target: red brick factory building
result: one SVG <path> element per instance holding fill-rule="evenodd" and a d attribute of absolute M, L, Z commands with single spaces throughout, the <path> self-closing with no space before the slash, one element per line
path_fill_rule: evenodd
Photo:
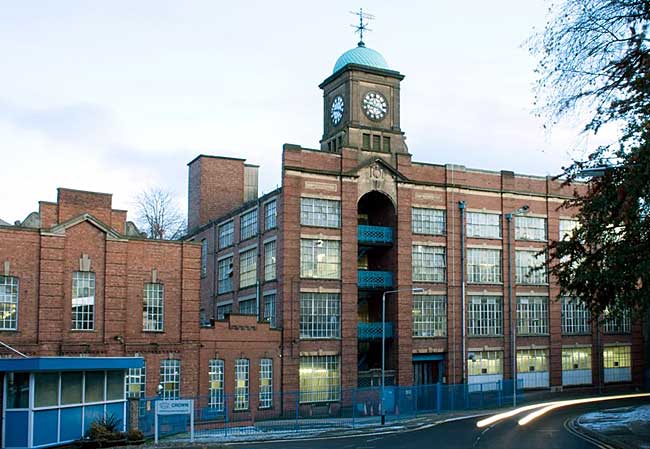
<path fill-rule="evenodd" d="M 362 45 L 343 54 L 323 84 L 323 137 L 317 150 L 286 144 L 282 151 L 282 187 L 258 198 L 257 167 L 240 159 L 201 155 L 189 163 L 188 237 L 182 242 L 144 239 L 121 210 L 112 209 L 110 195 L 59 188 L 57 203 L 41 202 L 38 211 L 14 226 L 0 224 L 0 341 L 31 355 L 142 355 L 147 366 L 129 373 L 128 388 L 133 395 L 155 396 L 160 386 L 164 397 L 205 395 L 218 404 L 226 394 L 234 394 L 234 409 L 274 408 L 275 391 L 298 392 L 302 403 L 341 401 L 341 389 L 378 384 L 381 364 L 382 294 L 386 296 L 386 383 L 403 385 L 440 383 L 486 383 L 512 378 L 511 317 L 517 316 L 516 345 L 517 370 L 525 388 L 552 388 L 621 383 L 641 385 L 643 368 L 641 327 L 626 316 L 604 318 L 597 329 L 584 308 L 570 298 L 557 299 L 560 287 L 542 270 L 533 270 L 541 261 L 536 254 L 575 226 L 569 210 L 558 208 L 573 191 L 548 178 L 413 161 L 400 126 L 400 83 L 405 76 L 390 68 L 380 54 Z"/>

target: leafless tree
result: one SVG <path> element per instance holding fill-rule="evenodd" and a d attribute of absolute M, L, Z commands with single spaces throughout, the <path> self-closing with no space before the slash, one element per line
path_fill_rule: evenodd
<path fill-rule="evenodd" d="M 137 223 L 141 230 L 145 232 L 148 237 L 153 239 L 174 240 L 178 239 L 184 235 L 186 229 L 185 224 L 186 222 L 185 217 L 176 203 L 173 194 L 169 191 L 159 188 L 151 188 L 141 193 L 137 198 Z"/>

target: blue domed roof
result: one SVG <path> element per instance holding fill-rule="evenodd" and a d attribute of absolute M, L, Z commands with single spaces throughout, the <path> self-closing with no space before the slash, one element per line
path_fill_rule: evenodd
<path fill-rule="evenodd" d="M 382 69 L 389 69 L 387 62 L 380 53 L 364 46 L 361 42 L 359 46 L 347 51 L 340 56 L 336 62 L 333 71 L 335 73 L 344 67 L 349 64 L 355 64 Z"/>

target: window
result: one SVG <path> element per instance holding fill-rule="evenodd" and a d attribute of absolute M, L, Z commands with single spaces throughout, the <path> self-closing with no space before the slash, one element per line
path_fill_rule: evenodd
<path fill-rule="evenodd" d="M 207 274 L 207 270 L 208 248 L 208 244 L 206 239 L 202 239 L 201 242 L 201 277 L 205 277 Z"/>
<path fill-rule="evenodd" d="M 546 241 L 546 219 L 544 218 L 520 216 L 514 216 L 515 226 L 515 240 L 521 240 Z"/>
<path fill-rule="evenodd" d="M 276 200 L 272 200 L 265 204 L 265 230 L 269 230 L 276 227 L 277 217 L 277 204 Z"/>
<path fill-rule="evenodd" d="M 234 410 L 247 410 L 249 407 L 249 359 L 237 359 L 235 362 L 235 379 L 234 402 Z"/>
<path fill-rule="evenodd" d="M 164 313 L 164 286 L 160 283 L 148 283 L 144 285 L 143 316 L 143 331 L 163 331 Z"/>
<path fill-rule="evenodd" d="M 562 335 L 591 334 L 591 328 L 589 323 L 590 319 L 590 313 L 585 304 L 574 298 L 564 297 L 562 300 Z"/>
<path fill-rule="evenodd" d="M 244 288 L 250 286 L 255 285 L 256 281 L 257 261 L 257 248 L 253 248 L 240 253 L 240 265 L 239 269 L 240 273 L 240 288 Z"/>
<path fill-rule="evenodd" d="M 383 151 L 388 152 L 391 150 L 390 139 L 390 137 L 383 136 Z"/>
<path fill-rule="evenodd" d="M 220 320 L 224 320 L 226 315 L 231 314 L 232 312 L 232 301 L 228 301 L 230 302 L 217 304 L 217 319 Z"/>
<path fill-rule="evenodd" d="M 620 346 L 606 346 L 603 350 L 604 372 L 604 382 L 627 382 L 631 381 L 631 347 L 628 345 L 624 345 Z"/>
<path fill-rule="evenodd" d="M 163 387 L 161 397 L 163 399 L 176 399 L 180 397 L 180 361 L 172 359 L 161 360 L 160 371 L 160 385 Z"/>
<path fill-rule="evenodd" d="M 33 374 L 34 382 L 34 407 L 44 407 L 57 406 L 59 403 L 59 373 L 53 372 L 42 372 Z"/>
<path fill-rule="evenodd" d="M 482 375 L 503 374 L 503 351 L 480 351 L 471 353 L 468 359 L 468 376 Z"/>
<path fill-rule="evenodd" d="M 591 370 L 592 363 L 591 360 L 591 348 L 585 347 L 579 348 L 562 348 L 562 371 L 583 370 Z"/>
<path fill-rule="evenodd" d="M 301 293 L 300 312 L 300 338 L 340 338 L 340 294 L 336 293 Z"/>
<path fill-rule="evenodd" d="M 446 274 L 446 267 L 445 248 L 419 245 L 413 245 L 412 250 L 412 273 L 413 281 L 430 282 L 444 282 Z"/>
<path fill-rule="evenodd" d="M 548 273 L 545 265 L 546 259 L 545 253 L 540 253 L 536 251 L 515 250 L 515 260 L 516 270 L 515 279 L 516 283 L 521 284 L 543 285 L 548 284 Z"/>
<path fill-rule="evenodd" d="M 502 282 L 501 261 L 501 250 L 494 249 L 469 248 L 467 251 L 467 259 L 468 283 L 481 283 L 490 284 Z"/>
<path fill-rule="evenodd" d="M 72 330 L 94 330 L 94 314 L 95 292 L 95 273 L 89 272 L 74 272 L 72 281 Z"/>
<path fill-rule="evenodd" d="M 549 352 L 548 349 L 530 349 L 526 350 L 517 350 L 517 372 L 521 373 L 536 372 L 545 372 L 549 370 L 548 357 Z"/>
<path fill-rule="evenodd" d="M 340 241 L 332 240 L 323 240 L 301 239 L 301 277 L 306 278 L 340 279 L 341 260 L 340 259 Z"/>
<path fill-rule="evenodd" d="M 219 226 L 219 248 L 222 249 L 227 247 L 233 245 L 234 241 L 234 223 L 231 219 L 230 221 Z"/>
<path fill-rule="evenodd" d="M 276 293 L 266 293 L 263 298 L 264 300 L 264 319 L 270 323 L 270 328 L 276 328 L 276 316 L 275 312 L 276 308 Z"/>
<path fill-rule="evenodd" d="M 362 149 L 366 149 L 366 150 L 370 149 L 370 134 L 363 134 L 362 139 Z"/>
<path fill-rule="evenodd" d="M 7 390 L 6 409 L 25 409 L 29 408 L 30 373 L 7 372 L 6 376 L 7 382 Z"/>
<path fill-rule="evenodd" d="M 413 337 L 446 337 L 447 324 L 446 319 L 447 315 L 446 306 L 447 298 L 443 295 L 421 295 L 417 294 L 413 296 Z"/>
<path fill-rule="evenodd" d="M 327 356 L 312 356 L 300 357 L 299 377 L 300 387 L 300 402 L 321 402 L 338 401 L 340 398 L 340 358 L 337 354 Z"/>
<path fill-rule="evenodd" d="M 468 334 L 471 336 L 491 336 L 502 335 L 502 298 L 494 296 L 469 296 L 468 301 Z"/>
<path fill-rule="evenodd" d="M 559 240 L 561 241 L 566 238 L 570 238 L 577 227 L 579 222 L 577 220 L 569 219 L 559 219 Z"/>
<path fill-rule="evenodd" d="M 61 372 L 61 405 L 67 405 L 83 403 L 83 399 L 84 373 L 80 371 L 73 372 Z M 133 397 L 140 398 L 139 394 Z M 127 390 L 127 394 L 131 395 Z"/>
<path fill-rule="evenodd" d="M 258 212 L 256 208 L 250 211 L 245 213 L 240 216 L 240 240 L 242 241 L 252 237 L 257 234 L 257 224 Z"/>
<path fill-rule="evenodd" d="M 209 362 L 209 401 L 208 406 L 216 411 L 224 411 L 224 360 L 218 359 L 211 359 Z"/>
<path fill-rule="evenodd" d="M 5 276 L 0 276 L 0 330 L 17 330 L 17 310 L 18 306 L 19 284 L 17 277 Z"/>
<path fill-rule="evenodd" d="M 336 200 L 332 200 L 315 198 L 301 198 L 301 225 L 334 228 L 339 228 L 341 225 L 340 201 Z"/>
<path fill-rule="evenodd" d="M 250 299 L 239 299 L 239 313 L 245 315 L 257 315 L 257 306 L 255 297 Z"/>
<path fill-rule="evenodd" d="M 218 294 L 221 294 L 231 292 L 233 289 L 232 281 L 233 273 L 233 255 L 220 259 L 218 262 Z"/>
<path fill-rule="evenodd" d="M 375 151 L 380 151 L 381 149 L 381 136 L 377 135 L 372 135 L 372 149 Z"/>
<path fill-rule="evenodd" d="M 445 211 L 437 209 L 417 208 L 413 207 L 412 210 L 412 231 L 414 234 L 441 235 L 445 233 Z"/>
<path fill-rule="evenodd" d="M 264 243 L 264 258 L 265 256 L 264 265 L 264 277 L 265 281 L 270 281 L 276 279 L 276 241 L 275 240 Z"/>
<path fill-rule="evenodd" d="M 472 212 L 466 212 L 466 227 L 467 237 L 501 239 L 501 215 L 492 213 Z"/>
<path fill-rule="evenodd" d="M 84 403 L 100 402 L 105 400 L 105 377 L 104 372 L 96 371 L 89 371 L 85 373 L 84 386 Z"/>
<path fill-rule="evenodd" d="M 136 398 L 140 398 L 145 397 L 146 393 L 146 365 L 141 368 L 132 368 L 128 369 L 126 376 L 126 387 L 127 397 Z"/>
<path fill-rule="evenodd" d="M 548 297 L 542 296 L 536 297 L 529 296 L 525 297 L 517 297 L 517 333 L 521 335 L 546 335 L 549 333 L 548 322 Z"/>
<path fill-rule="evenodd" d="M 615 313 L 610 312 L 606 310 L 603 315 L 603 332 L 607 334 L 622 334 L 631 332 L 631 322 L 629 310 L 625 310 Z"/>
<path fill-rule="evenodd" d="M 271 408 L 273 404 L 273 363 L 272 359 L 266 358 L 262 358 L 260 361 L 260 376 L 259 399 L 259 408 Z"/>

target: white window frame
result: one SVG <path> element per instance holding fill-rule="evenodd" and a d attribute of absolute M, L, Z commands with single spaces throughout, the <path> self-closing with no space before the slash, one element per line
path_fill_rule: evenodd
<path fill-rule="evenodd" d="M 0 276 L 0 330 L 17 330 L 18 320 L 19 291 L 19 278 L 12 276 Z"/>
<path fill-rule="evenodd" d="M 252 286 L 256 284 L 257 276 L 257 247 L 247 249 L 239 252 L 239 285 L 240 289 Z"/>
<path fill-rule="evenodd" d="M 341 243 L 339 240 L 307 239 L 301 238 L 300 258 L 301 264 L 301 278 L 328 279 L 340 279 L 341 275 Z"/>
<path fill-rule="evenodd" d="M 496 375 L 503 374 L 503 351 L 473 351 L 473 358 L 468 357 L 468 376 L 475 376 Z"/>
<path fill-rule="evenodd" d="M 164 332 L 164 285 L 158 282 L 154 283 L 145 283 L 143 290 L 143 331 L 150 332 Z"/>
<path fill-rule="evenodd" d="M 468 318 L 467 322 L 468 328 L 468 335 L 473 336 L 484 336 L 486 337 L 503 335 L 503 298 L 499 296 L 475 295 L 468 295 L 468 303 L 467 312 Z"/>
<path fill-rule="evenodd" d="M 221 258 L 217 262 L 217 274 L 218 278 L 217 293 L 220 294 L 228 293 L 233 291 L 233 284 L 232 280 L 234 275 L 234 258 L 233 253 L 229 255 Z"/>
<path fill-rule="evenodd" d="M 517 333 L 520 335 L 549 335 L 549 301 L 548 296 L 517 296 Z"/>
<path fill-rule="evenodd" d="M 136 398 L 141 398 L 145 397 L 146 393 L 146 360 L 142 368 L 129 368 L 126 373 L 126 393 L 127 397 Z"/>
<path fill-rule="evenodd" d="M 446 211 L 442 209 L 427 208 L 419 207 L 412 207 L 411 221 L 413 234 L 430 235 L 444 235 L 446 231 Z"/>
<path fill-rule="evenodd" d="M 574 230 L 578 228 L 579 224 L 578 220 L 572 219 L 559 219 L 559 241 L 561 241 L 572 236 Z"/>
<path fill-rule="evenodd" d="M 225 403 L 225 387 L 224 383 L 225 363 L 224 359 L 210 359 L 208 368 L 209 386 L 209 398 L 208 407 L 218 412 L 224 411 Z"/>
<path fill-rule="evenodd" d="M 300 339 L 338 339 L 341 335 L 340 323 L 341 295 L 337 293 L 300 292 Z"/>
<path fill-rule="evenodd" d="M 608 334 L 627 334 L 631 333 L 631 318 L 629 310 L 624 310 L 615 314 L 606 310 L 603 315 L 603 333 Z"/>
<path fill-rule="evenodd" d="M 219 249 L 223 249 L 230 246 L 234 245 L 234 221 L 232 219 L 228 221 L 219 225 L 218 232 L 218 243 Z"/>
<path fill-rule="evenodd" d="M 265 217 L 264 224 L 266 231 L 273 229 L 277 227 L 277 200 L 273 199 L 273 200 L 269 201 L 264 204 Z"/>
<path fill-rule="evenodd" d="M 268 282 L 276 279 L 277 277 L 276 271 L 277 257 L 277 240 L 271 240 L 264 243 L 264 280 Z"/>
<path fill-rule="evenodd" d="M 445 337 L 447 334 L 447 295 L 414 294 L 413 297 L 413 337 Z"/>
<path fill-rule="evenodd" d="M 446 281 L 446 248 L 441 246 L 412 245 L 412 280 L 418 282 L 428 282 L 441 283 Z"/>
<path fill-rule="evenodd" d="M 546 261 L 546 253 L 539 254 L 539 251 L 535 250 L 523 250 L 517 249 L 515 252 L 515 268 L 516 266 L 515 281 L 517 284 L 530 285 L 548 285 L 548 272 L 545 265 Z M 537 269 L 537 267 L 542 267 L 541 269 Z"/>
<path fill-rule="evenodd" d="M 334 402 L 339 401 L 341 396 L 341 364 L 339 355 L 328 355 L 324 356 L 301 356 L 299 364 L 299 380 L 300 388 L 299 403 Z M 307 389 L 307 386 L 318 388 Z"/>
<path fill-rule="evenodd" d="M 258 209 L 254 208 L 240 215 L 240 241 L 243 241 L 253 237 L 258 234 Z"/>
<path fill-rule="evenodd" d="M 273 292 L 266 292 L 263 294 L 264 308 L 264 317 L 265 321 L 268 321 L 271 328 L 276 328 L 276 308 L 277 294 L 274 290 Z"/>
<path fill-rule="evenodd" d="M 223 302 L 217 303 L 217 319 L 219 320 L 223 320 L 225 319 L 225 315 L 230 314 L 232 313 L 233 305 L 232 301 L 227 301 Z"/>
<path fill-rule="evenodd" d="M 205 238 L 201 240 L 201 277 L 205 277 L 207 275 L 207 271 L 208 249 L 208 242 Z"/>
<path fill-rule="evenodd" d="M 341 202 L 338 200 L 334 200 L 319 198 L 303 197 L 301 198 L 300 221 L 301 225 L 306 226 L 310 226 L 330 228 L 341 228 Z"/>
<path fill-rule="evenodd" d="M 515 240 L 540 241 L 547 241 L 547 220 L 543 217 L 526 216 L 516 215 L 514 218 Z"/>
<path fill-rule="evenodd" d="M 181 363 L 179 359 L 163 359 L 160 363 L 160 384 L 163 388 L 161 394 L 161 399 L 177 399 L 180 397 Z M 170 384 L 170 388 L 166 387 Z"/>
<path fill-rule="evenodd" d="M 562 335 L 588 335 L 591 333 L 590 318 L 590 312 L 586 305 L 576 298 L 564 297 L 561 299 L 562 303 L 561 319 Z"/>
<path fill-rule="evenodd" d="M 496 213 L 466 211 L 466 229 L 467 237 L 477 238 L 502 239 L 502 232 L 501 215 Z"/>
<path fill-rule="evenodd" d="M 248 410 L 250 406 L 249 395 L 249 380 L 250 360 L 246 358 L 240 358 L 235 360 L 235 377 L 234 400 L 234 411 L 239 411 Z"/>
<path fill-rule="evenodd" d="M 238 299 L 239 314 L 246 315 L 257 316 L 257 303 L 255 295 L 250 297 L 244 297 Z"/>
<path fill-rule="evenodd" d="M 502 253 L 501 249 L 487 248 L 467 248 L 467 269 L 468 283 L 483 284 L 502 284 Z"/>
<path fill-rule="evenodd" d="M 267 409 L 272 408 L 273 404 L 273 360 L 270 358 L 262 358 L 260 361 L 260 374 L 259 379 L 260 383 L 259 390 L 259 409 Z"/>
<path fill-rule="evenodd" d="M 72 330 L 79 331 L 94 331 L 94 326 L 95 305 L 96 285 L 96 278 L 94 272 L 80 271 L 75 271 L 72 275 L 72 319 L 71 324 Z M 83 294 L 84 290 L 87 290 L 87 294 Z M 75 307 L 81 308 L 75 311 Z"/>

